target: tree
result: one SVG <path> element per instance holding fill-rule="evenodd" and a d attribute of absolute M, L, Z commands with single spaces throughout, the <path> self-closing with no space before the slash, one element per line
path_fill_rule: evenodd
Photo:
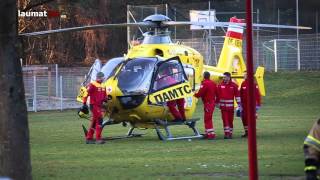
<path fill-rule="evenodd" d="M 21 65 L 20 65 L 17 52 L 18 52 L 17 20 L 16 0 L 1 0 L 0 3 L 0 90 L 1 94 L 0 101 L 0 176 L 8 177 L 19 180 L 20 179 L 25 179 L 27 180 L 32 179 L 31 174 L 30 152 L 29 147 L 29 133 L 23 83 L 22 76 Z"/>

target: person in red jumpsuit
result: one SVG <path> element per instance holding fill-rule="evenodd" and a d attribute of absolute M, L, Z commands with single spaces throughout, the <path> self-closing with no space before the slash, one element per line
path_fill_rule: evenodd
<path fill-rule="evenodd" d="M 86 107 L 87 98 L 90 96 L 90 109 L 92 113 L 92 116 L 90 124 L 89 130 L 86 136 L 86 143 L 88 144 L 92 144 L 94 143 L 99 144 L 103 144 L 104 142 L 101 137 L 102 129 L 102 123 L 103 119 L 102 114 L 102 106 L 103 102 L 107 100 L 107 97 L 106 88 L 101 85 L 101 82 L 102 84 L 104 78 L 104 74 L 102 72 L 98 72 L 96 77 L 96 81 L 91 82 L 87 87 L 88 95 L 87 97 L 84 97 L 83 102 L 83 106 L 82 108 Z M 93 140 L 93 136 L 95 132 L 96 134 L 96 141 Z"/>
<path fill-rule="evenodd" d="M 168 107 L 170 112 L 174 117 L 175 118 L 174 121 L 186 121 L 185 110 L 184 106 L 185 102 L 184 98 L 179 98 L 181 99 L 171 100 L 173 101 L 168 101 L 167 104 Z M 176 108 L 177 106 L 178 110 Z"/>
<path fill-rule="evenodd" d="M 167 101 L 167 106 L 170 112 L 173 116 L 174 117 L 174 121 L 178 122 L 181 121 L 186 121 L 185 110 L 184 106 L 185 102 L 185 100 L 184 98 L 180 98 L 175 100 Z M 157 85 L 156 89 L 158 90 L 175 84 L 178 82 L 169 72 L 169 68 L 164 68 L 160 70 L 159 74 L 159 78 L 157 81 Z M 177 106 L 178 110 L 176 108 Z"/>
<path fill-rule="evenodd" d="M 242 83 L 240 89 L 240 94 L 242 105 L 241 117 L 245 133 L 241 136 L 243 137 L 247 137 L 248 135 L 248 124 L 247 117 L 248 108 L 247 110 L 248 98 L 248 83 L 246 73 L 244 76 L 245 80 Z M 256 110 L 257 112 L 260 108 L 261 104 L 261 97 L 258 86 L 255 82 L 254 84 L 255 88 L 255 94 Z M 257 119 L 257 116 L 256 117 Z"/>
<path fill-rule="evenodd" d="M 212 81 L 210 79 L 210 73 L 205 71 L 203 75 L 204 79 L 202 82 L 199 90 L 194 96 L 198 98 L 201 97 L 203 103 L 204 109 L 204 118 L 205 130 L 205 134 L 204 138 L 207 139 L 211 140 L 215 139 L 215 134 L 212 117 L 214 110 L 215 106 L 215 102 L 217 94 L 217 88 L 216 84 Z"/>
<path fill-rule="evenodd" d="M 223 80 L 218 86 L 218 96 L 217 101 L 221 110 L 222 120 L 223 120 L 224 132 L 224 138 L 227 139 L 232 139 L 233 129 L 234 109 L 234 100 L 235 98 L 239 108 L 241 108 L 241 104 L 240 99 L 238 87 L 231 79 L 231 75 L 229 72 L 225 72 L 224 75 Z"/>

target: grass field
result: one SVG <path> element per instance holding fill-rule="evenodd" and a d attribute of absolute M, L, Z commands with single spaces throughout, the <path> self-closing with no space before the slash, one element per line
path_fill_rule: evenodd
<path fill-rule="evenodd" d="M 77 119 L 75 110 L 60 112 L 47 112 L 29 113 L 29 119 L 31 146 L 32 171 L 33 179 L 157 179 L 248 179 L 247 140 L 240 137 L 243 132 L 241 121 L 235 117 L 235 128 L 234 139 L 224 141 L 220 113 L 216 108 L 214 115 L 214 122 L 218 137 L 216 141 L 195 140 L 189 141 L 185 140 L 169 142 L 159 141 L 154 130 L 142 131 L 147 134 L 140 138 L 134 138 L 110 141 L 103 145 L 85 145 L 81 127 L 81 123 L 89 124 L 85 121 Z M 259 171 L 260 179 L 304 179 L 302 144 L 306 135 L 314 121 L 320 117 L 320 72 L 307 72 L 305 73 L 278 73 L 266 74 L 267 96 L 263 98 L 263 106 L 260 112 L 257 124 Z M 104 136 L 123 135 L 128 130 L 119 125 L 104 128 Z M 178 134 L 188 134 L 190 129 L 177 127 L 174 132 Z M 202 107 L 200 102 L 196 116 L 202 118 Z M 197 125 L 203 133 L 203 122 Z"/>

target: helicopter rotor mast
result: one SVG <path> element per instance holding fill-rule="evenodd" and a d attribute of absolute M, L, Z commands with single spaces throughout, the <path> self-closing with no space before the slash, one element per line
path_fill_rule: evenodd
<path fill-rule="evenodd" d="M 155 14 L 147 17 L 142 21 L 150 24 L 150 30 L 155 34 L 152 34 L 156 36 L 162 34 L 163 32 L 167 32 L 168 30 L 169 25 L 164 23 L 165 22 L 173 21 L 170 18 L 164 15 L 160 14 Z"/>

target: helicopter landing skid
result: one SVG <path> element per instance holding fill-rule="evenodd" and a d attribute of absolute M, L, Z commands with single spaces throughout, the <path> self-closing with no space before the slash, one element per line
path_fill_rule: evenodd
<path fill-rule="evenodd" d="M 103 140 L 112 140 L 123 139 L 128 138 L 141 137 L 146 134 L 140 133 L 134 133 L 134 129 L 136 128 L 132 127 L 128 130 L 127 135 L 121 136 L 116 136 L 103 138 Z"/>
<path fill-rule="evenodd" d="M 102 138 L 104 140 L 112 140 L 121 139 L 130 138 L 137 137 L 141 137 L 145 134 L 141 133 L 134 133 L 134 131 L 135 127 L 132 127 L 128 130 L 127 135 L 121 136 L 117 136 Z M 83 131 L 85 136 L 86 138 L 86 136 L 88 132 L 88 131 L 84 125 L 82 125 Z M 111 125 L 113 124 L 108 124 Z"/>
<path fill-rule="evenodd" d="M 175 122 L 171 122 L 160 120 L 155 120 L 155 129 L 159 139 L 165 141 L 177 140 L 186 139 L 201 138 L 204 136 L 202 135 L 201 135 L 196 127 L 196 121 L 198 121 L 200 119 L 198 118 L 194 119 L 188 119 L 187 121 Z M 174 125 L 186 125 L 193 130 L 194 135 L 192 136 L 173 137 L 170 131 L 169 126 L 173 126 Z M 165 130 L 165 134 L 161 132 L 160 128 L 163 128 Z"/>

